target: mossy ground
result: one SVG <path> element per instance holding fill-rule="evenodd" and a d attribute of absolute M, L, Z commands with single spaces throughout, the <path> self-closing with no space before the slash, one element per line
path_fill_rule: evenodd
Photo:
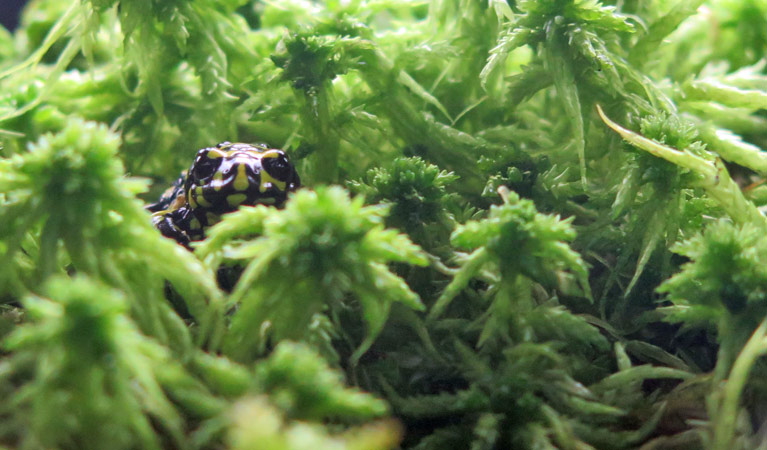
<path fill-rule="evenodd" d="M 0 366 L 0 443 L 10 448 L 389 449 L 707 448 L 719 450 L 764 448 L 767 365 L 767 223 L 760 209 L 767 204 L 767 62 L 767 4 L 766 0 L 624 1 L 569 0 L 287 1 L 227 0 L 32 0 L 13 34 L 0 28 Z M 282 208 L 246 207 L 226 215 L 191 252 L 158 233 L 145 209 L 189 165 L 197 150 L 226 140 L 261 143 L 288 151 L 305 185 Z"/>

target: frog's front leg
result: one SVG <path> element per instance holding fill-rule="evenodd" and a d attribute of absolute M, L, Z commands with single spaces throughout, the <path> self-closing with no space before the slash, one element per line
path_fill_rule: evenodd
<path fill-rule="evenodd" d="M 157 202 L 147 205 L 146 209 L 153 213 L 162 212 L 165 210 L 173 210 L 184 206 L 186 202 L 183 189 L 187 172 L 183 171 L 178 179 L 174 182 L 172 186 L 165 191 L 158 200 Z"/>
<path fill-rule="evenodd" d="M 156 212 L 152 216 L 153 225 L 165 236 L 173 239 L 187 248 L 191 249 L 190 242 L 194 240 L 200 240 L 205 236 L 199 221 L 195 216 L 192 209 L 186 206 L 175 209 Z"/>

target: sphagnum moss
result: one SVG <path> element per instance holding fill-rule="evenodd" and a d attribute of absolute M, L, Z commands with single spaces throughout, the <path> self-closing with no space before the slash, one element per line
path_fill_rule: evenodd
<path fill-rule="evenodd" d="M 662 0 L 647 2 L 580 0 L 357 0 L 341 2 L 230 0 L 31 0 L 16 31 L 0 30 L 0 300 L 0 331 L 4 352 L 0 357 L 0 444 L 12 448 L 352 449 L 755 448 L 763 446 L 765 299 L 763 248 L 767 128 L 766 3 L 762 0 Z M 156 231 L 145 209 L 188 167 L 197 150 L 223 141 L 257 143 L 287 151 L 304 185 L 281 208 L 256 206 L 225 215 L 189 251 Z"/>

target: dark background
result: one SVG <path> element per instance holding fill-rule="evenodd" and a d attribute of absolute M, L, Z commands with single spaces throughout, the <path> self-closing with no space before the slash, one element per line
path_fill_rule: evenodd
<path fill-rule="evenodd" d="M 18 23 L 19 13 L 22 7 L 26 2 L 26 0 L 0 0 L 0 23 L 10 31 L 14 30 Z"/>

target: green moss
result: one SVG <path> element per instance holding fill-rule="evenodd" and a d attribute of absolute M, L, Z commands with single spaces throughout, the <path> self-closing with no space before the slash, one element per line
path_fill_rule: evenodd
<path fill-rule="evenodd" d="M 767 173 L 767 71 L 764 62 L 767 8 L 763 0 L 625 1 L 568 0 L 312 1 L 202 0 L 31 0 L 16 31 L 0 30 L 0 282 L 2 353 L 0 357 L 0 444 L 13 448 L 401 448 L 424 449 L 465 448 L 755 448 L 761 445 L 765 332 L 763 178 Z M 159 234 L 145 208 L 188 167 L 197 150 L 225 140 L 261 143 L 288 151 L 304 186 L 282 208 L 246 207 L 224 216 L 190 252 Z"/>

